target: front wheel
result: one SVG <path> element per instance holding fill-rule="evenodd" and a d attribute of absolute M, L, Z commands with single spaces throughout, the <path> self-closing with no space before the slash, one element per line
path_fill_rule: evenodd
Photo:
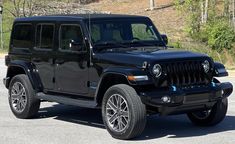
<path fill-rule="evenodd" d="M 220 100 L 211 108 L 213 109 L 203 111 L 193 112 L 187 114 L 189 119 L 196 125 L 203 126 L 213 126 L 219 123 L 225 118 L 227 111 L 228 106 L 228 102 L 227 98 Z"/>
<path fill-rule="evenodd" d="M 140 98 L 137 94 L 135 90 L 131 87 L 127 85 L 123 84 L 117 84 L 119 85 L 115 85 L 108 89 L 104 96 L 102 104 L 102 115 L 104 124 L 109 133 L 115 138 L 120 139 L 130 139 L 135 137 L 141 134 L 143 131 L 145 127 L 146 121 L 146 109 Z"/>

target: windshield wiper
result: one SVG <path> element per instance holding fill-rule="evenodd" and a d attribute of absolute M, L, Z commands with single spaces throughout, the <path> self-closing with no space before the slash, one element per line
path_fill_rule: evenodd
<path fill-rule="evenodd" d="M 161 44 L 156 43 L 152 43 L 141 41 L 129 41 L 124 43 L 133 44 L 141 44 L 139 45 L 143 46 L 141 49 L 144 51 L 146 51 L 146 49 L 153 49 L 153 51 L 156 51 L 167 48 L 164 46 L 159 45 Z M 147 48 L 149 47 L 156 47 L 154 48 Z M 143 47 L 145 46 L 147 46 L 147 47 Z"/>
<path fill-rule="evenodd" d="M 151 43 L 140 41 L 130 41 L 131 44 L 140 44 L 144 46 L 157 46 L 159 45 L 155 43 Z"/>

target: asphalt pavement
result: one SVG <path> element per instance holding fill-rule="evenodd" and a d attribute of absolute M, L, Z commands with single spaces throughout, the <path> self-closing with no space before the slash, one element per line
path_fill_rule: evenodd
<path fill-rule="evenodd" d="M 192 125 L 192 124 L 185 115 L 169 116 L 165 117 L 153 116 L 148 117 L 148 121 L 145 130 L 141 136 L 133 140 L 125 141 L 121 140 L 117 140 L 111 137 L 104 127 L 101 117 L 101 111 L 96 109 L 90 109 L 61 105 L 56 103 L 42 102 L 38 118 L 24 120 L 18 119 L 11 113 L 8 102 L 8 91 L 0 81 L 0 144 L 86 144 L 90 143 L 95 144 L 132 143 L 141 143 L 174 144 L 235 144 L 235 97 L 233 93 L 229 99 L 229 107 L 227 115 L 223 122 L 216 126 L 212 127 L 199 127 Z M 6 75 L 6 68 L 4 64 L 4 60 L 0 58 L 0 80 Z M 223 81 L 229 81 L 235 84 L 235 77 L 227 77 L 220 80 Z"/>

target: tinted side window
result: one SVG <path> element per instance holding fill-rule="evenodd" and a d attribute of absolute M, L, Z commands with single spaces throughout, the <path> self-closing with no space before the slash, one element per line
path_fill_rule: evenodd
<path fill-rule="evenodd" d="M 83 51 L 84 49 L 84 45 L 83 40 L 84 42 L 82 31 L 80 26 L 78 25 L 61 25 L 60 32 L 60 48 L 61 50 L 72 51 Z M 72 46 L 71 44 L 71 40 L 72 41 L 77 44 L 76 46 Z"/>
<path fill-rule="evenodd" d="M 32 47 L 32 25 L 28 24 L 17 24 L 14 26 L 14 30 L 12 38 L 12 43 L 14 48 L 28 48 Z"/>
<path fill-rule="evenodd" d="M 92 42 L 96 42 L 95 43 L 101 40 L 101 30 L 100 25 L 96 24 L 92 24 L 91 27 Z"/>
<path fill-rule="evenodd" d="M 46 24 L 39 24 L 38 26 L 37 24 L 36 33 L 36 47 L 40 49 L 53 49 L 54 33 L 54 25 Z"/>

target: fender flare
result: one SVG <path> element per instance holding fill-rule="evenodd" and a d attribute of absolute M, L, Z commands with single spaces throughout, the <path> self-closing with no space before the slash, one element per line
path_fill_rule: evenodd
<path fill-rule="evenodd" d="M 223 77 L 228 76 L 228 73 L 225 67 L 222 63 L 216 62 L 214 64 L 214 74 L 212 74 L 216 77 Z"/>
<path fill-rule="evenodd" d="M 11 78 L 15 76 L 17 73 L 15 74 L 14 72 L 12 75 L 11 69 L 15 67 L 17 67 L 23 69 L 24 72 L 28 77 L 33 87 L 36 91 L 38 91 L 42 89 L 42 85 L 40 80 L 39 77 L 39 76 L 35 67 L 29 62 L 27 62 L 19 60 L 14 60 L 16 61 L 11 61 L 8 65 L 7 73 L 6 78 L 7 76 L 8 80 L 6 83 L 6 87 L 9 87 L 10 82 Z"/>
<path fill-rule="evenodd" d="M 95 93 L 95 100 L 98 104 L 99 93 L 101 91 L 102 85 L 106 76 L 111 75 L 119 75 L 119 76 L 124 78 L 125 76 L 125 79 L 130 86 L 133 86 L 141 84 L 142 85 L 148 84 L 152 84 L 153 82 L 150 80 L 142 82 L 137 82 L 139 83 L 133 82 L 128 80 L 128 76 L 133 75 L 135 76 L 140 75 L 147 75 L 146 71 L 141 71 L 141 70 L 136 68 L 122 67 L 111 67 L 113 68 L 108 68 L 104 70 L 100 77 L 100 79 L 97 86 Z"/>

